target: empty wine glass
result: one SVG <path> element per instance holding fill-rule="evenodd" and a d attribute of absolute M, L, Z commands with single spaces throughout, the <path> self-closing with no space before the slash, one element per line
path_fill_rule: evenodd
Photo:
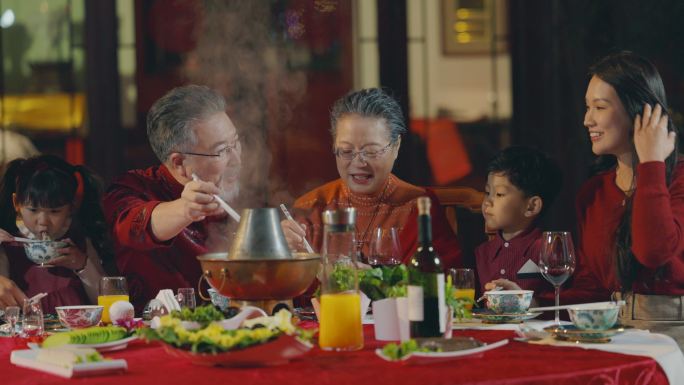
<path fill-rule="evenodd" d="M 29 338 L 31 337 L 42 336 L 44 332 L 44 323 L 42 307 L 40 301 L 36 301 L 29 299 L 25 299 L 23 307 L 23 313 L 22 330 L 23 336 Z"/>
<path fill-rule="evenodd" d="M 371 235 L 370 248 L 370 256 L 367 258 L 368 264 L 374 267 L 383 266 L 392 266 L 401 264 L 401 248 L 399 239 L 398 230 L 396 227 L 391 227 L 387 229 L 383 229 L 382 227 L 376 227 Z"/>
<path fill-rule="evenodd" d="M 196 306 L 196 300 L 195 295 L 194 288 L 179 288 L 176 298 L 181 308 L 188 307 L 186 308 L 194 309 Z"/>
<path fill-rule="evenodd" d="M 559 297 L 560 287 L 570 276 L 574 272 L 576 261 L 574 248 L 570 232 L 542 232 L 542 239 L 539 264 L 540 270 L 545 279 L 554 285 L 555 293 L 555 306 L 559 307 Z M 559 314 L 559 310 L 555 309 L 555 324 L 560 325 Z"/>
<path fill-rule="evenodd" d="M 9 306 L 5 308 L 5 314 L 4 316 L 6 321 L 10 327 L 10 334 L 13 338 L 16 334 L 16 326 L 19 319 L 20 313 L 20 308 L 17 306 Z"/>

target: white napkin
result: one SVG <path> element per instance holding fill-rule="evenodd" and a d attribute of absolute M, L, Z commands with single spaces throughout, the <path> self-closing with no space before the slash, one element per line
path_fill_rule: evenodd
<path fill-rule="evenodd" d="M 516 274 L 516 278 L 520 279 L 539 278 L 541 277 L 541 275 L 539 267 L 533 260 L 529 259 L 520 269 Z"/>
<path fill-rule="evenodd" d="M 675 341 L 667 335 L 655 333 L 651 333 L 647 330 L 633 329 L 635 330 L 628 330 L 621 334 L 611 337 L 611 342 L 603 344 L 580 343 L 560 341 L 556 340 L 551 337 L 536 341 L 531 341 L 528 343 L 537 344 L 559 346 L 568 346 L 599 350 L 624 354 L 645 356 L 653 358 L 661 367 L 665 373 L 670 384 L 678 384 L 684 376 L 684 355 Z M 539 327 L 543 325 L 535 326 L 535 330 Z"/>
<path fill-rule="evenodd" d="M 181 307 L 171 289 L 161 289 L 156 297 L 166 308 L 170 312 L 174 310 L 181 310 Z"/>

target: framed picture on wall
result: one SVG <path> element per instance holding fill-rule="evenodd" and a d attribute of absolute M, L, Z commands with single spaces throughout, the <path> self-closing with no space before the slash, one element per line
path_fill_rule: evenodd
<path fill-rule="evenodd" d="M 506 0 L 441 0 L 442 12 L 442 46 L 444 55 L 477 54 L 486 54 L 492 51 L 503 52 L 507 51 L 507 42 L 508 34 Z"/>

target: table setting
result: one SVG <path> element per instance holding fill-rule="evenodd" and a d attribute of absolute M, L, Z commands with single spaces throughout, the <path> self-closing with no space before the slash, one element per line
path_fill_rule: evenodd
<path fill-rule="evenodd" d="M 448 326 L 441 337 L 409 338 L 405 265 L 383 266 L 358 271 L 342 257 L 326 268 L 319 254 L 290 253 L 278 230 L 276 209 L 243 211 L 236 241 L 229 252 L 197 256 L 203 271 L 200 281 L 210 290 L 185 288 L 163 290 L 146 306 L 142 319 L 135 317 L 123 277 L 106 277 L 100 285 L 101 302 L 97 305 L 57 307 L 58 331 L 45 332 L 45 316 L 33 302 L 14 318 L 15 311 L 7 308 L 3 319 L 19 334 L 0 339 L 0 368 L 7 384 L 23 384 L 25 379 L 57 383 L 81 376 L 97 376 L 99 384 L 149 381 L 161 375 L 167 384 L 204 383 L 203 378 L 228 378 L 239 382 L 271 384 L 275 381 L 295 384 L 314 377 L 321 384 L 368 382 L 400 384 L 425 383 L 484 383 L 510 381 L 514 383 L 551 384 L 571 377 L 576 384 L 588 383 L 601 376 L 619 379 L 619 383 L 637 384 L 639 376 L 648 375 L 650 384 L 675 384 L 684 377 L 684 355 L 671 337 L 616 325 L 614 316 L 622 304 L 613 302 L 568 306 L 572 321 L 543 321 L 534 319 L 545 311 L 557 311 L 560 307 L 530 308 L 534 292 L 527 290 L 492 290 L 485 293 L 481 307 L 475 302 L 473 273 L 460 271 L 447 274 L 443 288 L 448 304 L 445 320 Z M 307 309 L 274 309 L 264 301 L 285 301 L 305 291 L 317 276 L 323 281 L 320 306 L 314 315 Z M 345 298 L 345 306 L 331 309 L 329 298 Z M 537 365 L 530 357 L 545 357 L 545 365 Z M 196 302 L 196 296 L 207 299 L 204 303 Z"/>

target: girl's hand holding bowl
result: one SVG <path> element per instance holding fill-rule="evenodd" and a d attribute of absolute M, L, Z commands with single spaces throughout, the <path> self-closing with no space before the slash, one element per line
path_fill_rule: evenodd
<path fill-rule="evenodd" d="M 63 240 L 64 246 L 56 250 L 56 251 L 59 256 L 49 262 L 49 266 L 59 266 L 78 271 L 83 269 L 86 265 L 87 261 L 87 255 L 78 248 L 69 238 Z"/>

